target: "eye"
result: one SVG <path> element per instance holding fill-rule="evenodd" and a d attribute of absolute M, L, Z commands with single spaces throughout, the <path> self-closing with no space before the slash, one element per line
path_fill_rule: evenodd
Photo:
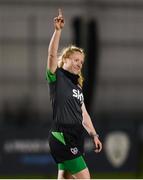
<path fill-rule="evenodd" d="M 80 61 L 78 59 L 74 59 L 75 63 L 76 62 Z"/>

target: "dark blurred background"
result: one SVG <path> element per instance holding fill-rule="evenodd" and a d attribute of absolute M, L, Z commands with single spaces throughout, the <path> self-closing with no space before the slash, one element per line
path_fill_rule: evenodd
<path fill-rule="evenodd" d="M 49 152 L 48 137 L 48 133 L 52 119 L 48 84 L 45 79 L 45 74 L 47 59 L 47 50 L 53 31 L 53 18 L 58 14 L 58 7 L 63 9 L 66 22 L 62 35 L 60 43 L 60 49 L 72 43 L 85 49 L 86 56 L 85 60 L 84 73 L 85 79 L 84 88 L 85 104 L 103 143 L 103 151 L 98 155 L 93 152 L 93 146 L 86 132 L 85 133 L 85 157 L 91 173 L 92 178 L 143 178 L 143 73 L 143 0 L 74 0 L 70 1 L 64 0 L 0 0 L 0 177 L 15 178 L 56 178 L 57 170 L 56 166 Z"/>

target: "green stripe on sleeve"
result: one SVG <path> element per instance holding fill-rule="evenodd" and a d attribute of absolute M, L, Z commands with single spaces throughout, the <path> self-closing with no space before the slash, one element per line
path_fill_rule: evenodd
<path fill-rule="evenodd" d="M 51 71 L 47 69 L 46 72 L 46 80 L 50 83 L 52 83 L 56 81 L 56 74 L 51 72 Z"/>

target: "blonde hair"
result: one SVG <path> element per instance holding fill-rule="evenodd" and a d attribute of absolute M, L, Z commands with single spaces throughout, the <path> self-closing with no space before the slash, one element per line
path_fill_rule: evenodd
<path fill-rule="evenodd" d="M 58 61 L 58 67 L 63 67 L 64 61 L 63 62 L 64 58 L 69 58 L 69 56 L 75 52 L 80 52 L 85 58 L 85 54 L 83 49 L 75 46 L 73 45 L 71 45 L 67 47 L 62 50 L 59 56 Z M 78 82 L 81 87 L 83 86 L 83 83 L 84 79 L 81 71 L 78 75 L 79 75 Z"/>

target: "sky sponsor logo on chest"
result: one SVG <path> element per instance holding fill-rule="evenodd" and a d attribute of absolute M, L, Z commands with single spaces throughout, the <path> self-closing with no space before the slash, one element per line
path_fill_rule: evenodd
<path fill-rule="evenodd" d="M 75 97 L 79 100 L 81 101 L 79 102 L 83 102 L 84 100 L 83 93 L 76 89 L 71 90 L 73 91 L 73 97 Z"/>

